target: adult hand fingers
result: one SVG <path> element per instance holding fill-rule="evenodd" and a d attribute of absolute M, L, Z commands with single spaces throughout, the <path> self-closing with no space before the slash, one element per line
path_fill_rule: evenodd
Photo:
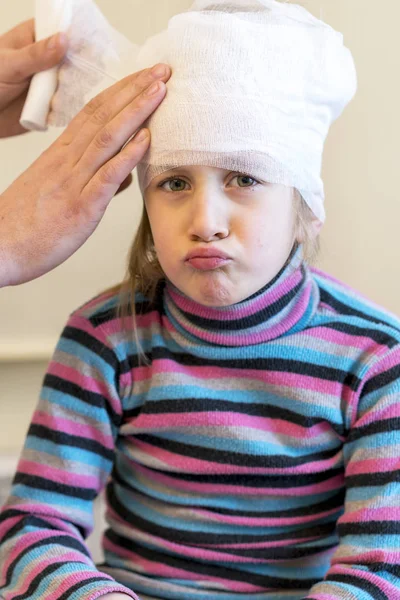
<path fill-rule="evenodd" d="M 32 43 L 35 42 L 34 19 L 32 18 L 28 20 L 20 23 L 10 30 L 4 34 L 0 35 L 0 48 L 10 48 L 17 49 Z"/>
<path fill-rule="evenodd" d="M 119 152 L 124 145 L 154 111 L 165 97 L 166 89 L 164 82 L 159 81 L 154 83 L 131 102 L 98 132 L 89 146 L 76 166 L 78 174 L 88 181 L 109 160 Z"/>
<path fill-rule="evenodd" d="M 147 150 L 150 142 L 150 133 L 147 129 L 143 129 L 131 140 L 120 153 L 109 161 L 99 169 L 95 175 L 89 182 L 82 191 L 81 196 L 81 201 L 84 205 L 93 207 L 93 210 L 97 210 L 97 217 L 99 220 L 106 209 L 111 199 L 120 185 L 136 166 L 142 158 Z"/>
<path fill-rule="evenodd" d="M 9 49 L 3 48 L 0 52 L 0 80 L 2 83 L 9 84 L 19 83 L 25 81 L 34 74 L 52 67 L 58 64 L 63 57 L 67 49 L 67 39 L 65 34 L 57 34 L 56 36 L 31 44 L 19 49 Z"/>
<path fill-rule="evenodd" d="M 71 122 L 58 141 L 61 145 L 68 144 L 73 144 L 74 149 L 79 155 L 77 160 L 80 158 L 98 132 L 118 113 L 147 87 L 154 81 L 161 77 L 155 74 L 153 69 L 147 69 L 128 76 L 102 92 L 90 101 Z M 161 78 L 165 82 L 170 76 L 170 70 L 167 66 L 167 74 Z"/>

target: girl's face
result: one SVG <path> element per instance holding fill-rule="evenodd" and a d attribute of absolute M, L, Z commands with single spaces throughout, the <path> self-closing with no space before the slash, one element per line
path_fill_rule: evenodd
<path fill-rule="evenodd" d="M 179 290 L 192 299 L 206 306 L 225 306 L 240 302 L 248 297 L 272 280 L 286 262 L 294 243 L 295 216 L 293 206 L 293 189 L 282 185 L 261 182 L 247 175 L 218 168 L 199 166 L 190 166 L 182 168 L 176 168 L 155 177 L 145 191 L 144 198 L 158 259 L 165 274 Z"/>

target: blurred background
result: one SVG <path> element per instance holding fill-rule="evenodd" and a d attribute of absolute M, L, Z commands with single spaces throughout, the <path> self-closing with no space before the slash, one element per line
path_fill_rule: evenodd
<path fill-rule="evenodd" d="M 377 11 L 375 2 L 362 0 L 299 0 L 300 4 L 344 34 L 345 43 L 352 52 L 356 63 L 359 85 L 357 96 L 332 128 L 325 148 L 323 174 L 326 190 L 327 220 L 322 233 L 321 253 L 315 265 L 340 279 L 392 312 L 400 314 L 399 256 L 398 247 L 400 208 L 397 188 L 400 122 L 398 111 L 400 104 L 400 53 L 397 40 L 400 17 L 400 0 L 381 0 Z M 50 274 L 22 286 L 0 290 L 0 505 L 9 484 L 37 398 L 42 378 L 56 341 L 69 313 L 91 297 L 123 278 L 127 253 L 141 214 L 142 201 L 136 182 L 114 199 L 97 231 L 71 259 Z M 133 42 L 140 43 L 166 26 L 169 17 L 190 6 L 192 0 L 97 0 L 98 5 L 108 20 Z M 62 131 L 54 129 L 45 133 L 34 133 L 0 141 L 0 193 L 54 141 Z M 0 34 L 34 15 L 34 0 L 19 0 L 13 3 L 0 2 Z M 97 537 L 91 544 L 97 548 Z"/>

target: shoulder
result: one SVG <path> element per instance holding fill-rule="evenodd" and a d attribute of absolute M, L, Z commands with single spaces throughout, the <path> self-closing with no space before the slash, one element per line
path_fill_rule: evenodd
<path fill-rule="evenodd" d="M 373 302 L 348 285 L 332 276 L 316 268 L 310 268 L 320 292 L 320 300 L 318 314 L 322 316 L 334 326 L 360 333 L 379 341 L 390 348 L 400 344 L 400 318 L 383 307 Z"/>
<path fill-rule="evenodd" d="M 68 325 L 72 325 L 80 326 L 93 333 L 96 337 L 103 338 L 109 344 L 113 346 L 132 332 L 132 327 L 131 294 L 121 294 L 120 288 L 114 288 L 99 294 L 83 304 L 71 314 Z M 161 310 L 163 285 L 161 283 L 157 289 L 155 299 L 153 302 L 146 296 L 140 292 L 135 293 L 135 312 L 138 317 L 151 313 L 158 312 Z"/>

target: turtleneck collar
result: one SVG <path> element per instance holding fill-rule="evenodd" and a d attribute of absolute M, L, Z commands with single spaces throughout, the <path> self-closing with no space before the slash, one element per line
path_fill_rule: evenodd
<path fill-rule="evenodd" d="M 165 314 L 171 325 L 183 335 L 197 342 L 201 341 L 222 346 L 238 346 L 256 344 L 269 341 L 305 328 L 315 312 L 319 301 L 319 290 L 307 266 L 303 261 L 302 247 L 293 250 L 286 264 L 276 276 L 269 283 L 252 295 L 239 303 L 222 307 L 209 307 L 198 303 L 181 292 L 168 279 L 166 282 L 163 302 Z"/>

